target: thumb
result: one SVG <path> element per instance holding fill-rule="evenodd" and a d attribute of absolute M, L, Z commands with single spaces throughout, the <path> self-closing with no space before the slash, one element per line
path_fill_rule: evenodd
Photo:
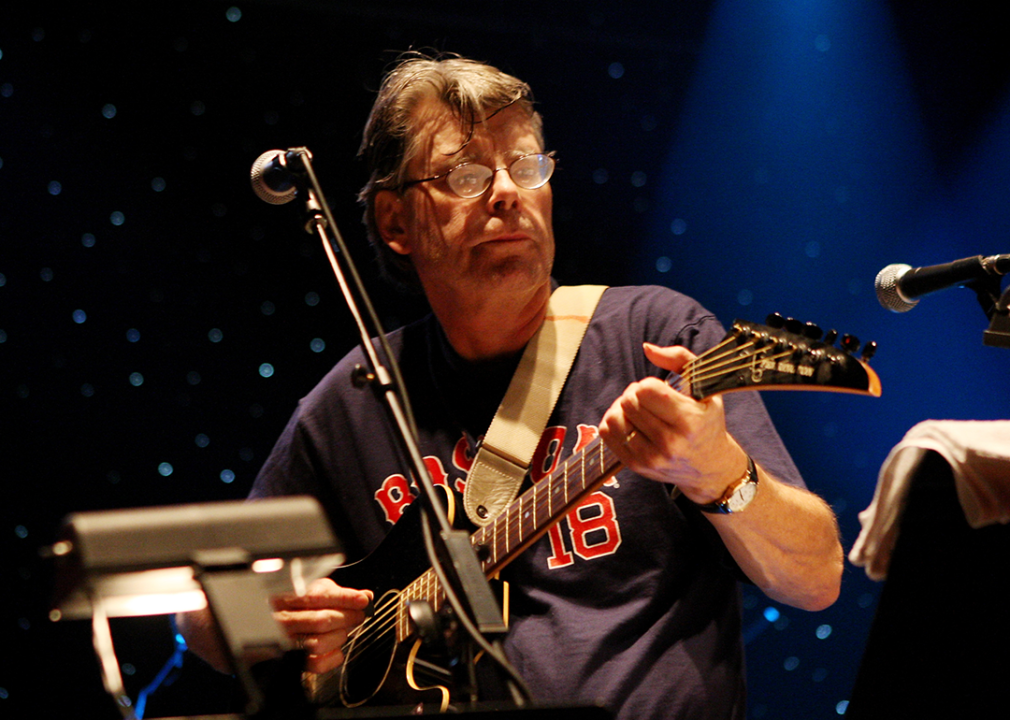
<path fill-rule="evenodd" d="M 643 348 L 647 359 L 655 365 L 662 368 L 679 374 L 686 364 L 696 358 L 692 352 L 681 346 L 671 346 L 663 347 L 650 343 L 643 343 Z"/>

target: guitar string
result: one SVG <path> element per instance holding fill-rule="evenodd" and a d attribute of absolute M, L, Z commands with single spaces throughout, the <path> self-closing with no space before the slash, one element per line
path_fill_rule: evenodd
<path fill-rule="evenodd" d="M 354 630 L 343 647 L 347 648 L 353 640 L 358 642 L 348 651 L 347 660 L 362 655 L 367 652 L 388 633 L 396 630 L 396 626 L 399 621 L 399 610 L 406 598 L 415 599 L 412 589 L 416 590 L 423 585 L 430 585 L 431 589 L 428 593 L 420 590 L 417 594 L 426 599 L 430 597 L 434 604 L 438 606 L 442 593 L 437 578 L 431 577 L 434 573 L 429 569 L 402 590 L 395 592 L 390 600 L 376 608 L 377 612 Z"/>

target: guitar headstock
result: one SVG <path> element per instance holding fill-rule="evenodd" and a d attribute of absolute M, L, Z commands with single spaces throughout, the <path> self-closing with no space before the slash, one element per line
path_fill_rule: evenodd
<path fill-rule="evenodd" d="M 844 335 L 838 343 L 838 333 L 832 330 L 825 334 L 813 324 L 785 318 L 776 314 L 768 317 L 767 326 L 736 319 L 724 340 L 686 367 L 682 377 L 687 393 L 699 400 L 722 393 L 740 390 L 815 390 L 861 394 L 877 397 L 881 394 L 880 379 L 867 363 L 876 350 L 876 343 L 867 343 L 860 358 L 854 356 L 861 344 L 854 336 Z"/>

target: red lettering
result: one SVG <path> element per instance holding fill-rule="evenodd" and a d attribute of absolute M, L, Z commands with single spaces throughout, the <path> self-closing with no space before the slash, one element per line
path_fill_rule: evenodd
<path fill-rule="evenodd" d="M 622 541 L 619 523 L 617 521 L 613 500 L 607 494 L 596 491 L 576 507 L 566 518 L 571 531 L 573 550 L 581 558 L 589 560 L 615 553 Z"/>
<path fill-rule="evenodd" d="M 452 463 L 454 467 L 464 473 L 464 478 L 457 478 L 453 484 L 457 492 L 461 494 L 464 492 L 466 484 L 465 475 L 469 473 L 474 461 L 474 455 L 471 449 L 464 433 L 454 446 L 452 457 Z"/>
<path fill-rule="evenodd" d="M 387 522 L 394 525 L 401 517 L 405 508 L 414 500 L 410 486 L 405 476 L 398 474 L 388 476 L 374 496 L 384 511 Z"/>
<path fill-rule="evenodd" d="M 535 483 L 547 476 L 556 469 L 560 461 L 560 453 L 566 434 L 566 429 L 562 426 L 554 426 L 546 429 L 534 453 L 530 469 L 531 480 Z"/>
<path fill-rule="evenodd" d="M 577 427 L 578 437 L 576 446 L 572 453 L 576 453 L 582 450 L 590 443 L 598 437 L 599 433 L 598 427 L 590 425 L 580 424 Z"/>
<path fill-rule="evenodd" d="M 563 520 L 551 526 L 548 532 L 548 536 L 551 548 L 551 554 L 548 558 L 548 569 L 555 569 L 568 566 L 574 564 L 574 558 L 572 553 L 566 548 L 561 528 Z"/>
<path fill-rule="evenodd" d="M 586 561 L 615 553 L 620 546 L 622 541 L 620 526 L 616 516 L 614 503 L 610 496 L 597 490 L 580 503 L 561 521 L 552 526 L 548 532 L 551 553 L 547 561 L 549 569 L 556 569 L 569 566 L 574 563 L 573 553 Z M 564 539 L 563 525 L 568 527 L 571 538 L 572 550 L 567 549 Z"/>

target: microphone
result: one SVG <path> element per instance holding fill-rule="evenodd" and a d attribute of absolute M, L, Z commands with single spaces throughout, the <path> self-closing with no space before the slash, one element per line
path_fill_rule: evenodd
<path fill-rule="evenodd" d="M 308 150 L 270 150 L 260 155 L 253 164 L 251 171 L 251 180 L 252 188 L 257 197 L 270 204 L 285 204 L 294 199 L 299 191 L 298 175 L 305 170 L 300 153 Z"/>
<path fill-rule="evenodd" d="M 876 277 L 875 284 L 878 300 L 883 307 L 895 312 L 906 312 L 918 303 L 917 297 L 953 286 L 961 286 L 980 279 L 1003 275 L 1010 271 L 1010 254 L 985 257 L 978 255 L 943 264 L 914 268 L 906 264 L 892 264 L 882 269 Z"/>

